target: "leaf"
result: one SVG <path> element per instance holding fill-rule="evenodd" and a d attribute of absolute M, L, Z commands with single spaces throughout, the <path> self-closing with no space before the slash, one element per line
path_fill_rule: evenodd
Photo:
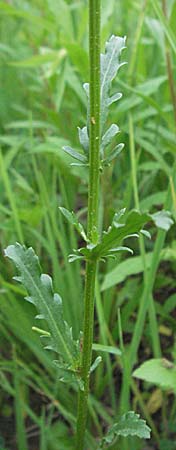
<path fill-rule="evenodd" d="M 141 419 L 140 418 L 139 414 L 134 413 L 133 411 L 129 411 L 121 417 L 119 421 L 109 428 L 107 435 L 103 438 L 101 443 L 100 448 L 102 448 L 104 443 L 110 444 L 119 436 L 127 437 L 128 436 L 136 436 L 140 438 L 147 439 L 149 439 L 151 430 L 150 429 L 146 424 L 146 421 Z"/>
<path fill-rule="evenodd" d="M 176 366 L 169 361 L 165 359 L 159 358 L 161 359 L 151 359 L 145 362 L 138 368 L 133 372 L 133 376 L 140 379 L 147 381 L 163 388 L 172 389 L 176 392 Z"/>
<path fill-rule="evenodd" d="M 84 259 L 83 256 L 76 254 L 70 254 L 68 257 L 69 264 L 70 263 L 75 262 L 75 261 Z"/>
<path fill-rule="evenodd" d="M 94 351 L 103 352 L 104 352 L 116 355 L 121 356 L 122 353 L 120 349 L 116 347 L 105 345 L 101 344 L 93 343 L 92 348 Z"/>
<path fill-rule="evenodd" d="M 124 38 L 112 35 L 106 43 L 105 54 L 101 54 L 101 80 L 100 93 L 101 115 L 100 120 L 101 132 L 101 136 L 103 131 L 104 127 L 108 114 L 108 109 L 111 104 L 116 101 L 122 97 L 122 93 L 116 93 L 110 97 L 110 90 L 112 81 L 115 77 L 120 67 L 126 63 L 120 63 L 119 59 L 122 51 L 125 47 L 125 43 L 126 39 L 124 36 Z M 85 83 L 83 86 L 85 91 L 89 100 L 89 83 Z M 89 122 L 89 102 L 88 104 L 88 124 Z"/>
<path fill-rule="evenodd" d="M 168 231 L 174 222 L 173 221 L 171 217 L 171 213 L 169 211 L 161 210 L 163 211 L 159 211 L 153 214 L 150 214 L 151 217 L 156 226 L 166 231 Z"/>
<path fill-rule="evenodd" d="M 43 336 L 43 340 L 47 349 L 50 349 L 59 354 L 62 360 L 70 366 L 74 368 L 77 367 L 79 356 L 78 344 L 73 340 L 72 331 L 68 324 L 64 321 L 63 312 L 62 301 L 60 296 L 53 292 L 52 280 L 50 276 L 45 274 L 41 274 L 40 264 L 38 258 L 31 247 L 27 249 L 23 246 L 17 243 L 13 245 L 8 246 L 5 251 L 5 255 L 13 261 L 20 273 L 20 277 L 15 277 L 26 289 L 29 295 L 25 299 L 35 305 L 39 314 L 37 318 L 46 320 L 51 336 L 47 335 Z"/>
<path fill-rule="evenodd" d="M 115 254 L 122 251 L 126 251 L 132 254 L 133 254 L 133 250 L 131 248 L 124 246 L 118 246 L 120 247 L 112 248 L 109 250 L 109 254 Z M 136 236 L 139 237 L 135 234 L 135 238 Z M 130 235 L 133 237 L 134 235 Z M 128 237 L 130 237 L 129 235 Z"/>
<path fill-rule="evenodd" d="M 130 212 L 126 219 L 126 223 L 119 222 L 119 220 L 126 210 L 121 210 L 119 213 L 115 215 L 112 224 L 109 228 L 108 231 L 103 233 L 102 240 L 99 244 L 92 249 L 92 256 L 97 257 L 101 257 L 106 256 L 113 247 L 118 245 L 122 242 L 124 238 L 128 237 L 130 234 L 137 233 L 141 230 L 144 225 L 148 220 L 148 214 L 140 214 L 139 212 L 135 211 Z"/>
<path fill-rule="evenodd" d="M 149 231 L 144 229 L 142 230 L 140 230 L 140 234 L 142 234 L 143 235 L 149 239 L 151 239 L 151 235 Z"/>
<path fill-rule="evenodd" d="M 106 42 L 105 54 L 101 54 L 101 86 L 100 90 L 101 112 L 101 129 L 102 131 L 107 118 L 108 112 L 108 108 L 110 104 L 114 101 L 118 100 L 120 98 L 119 94 L 114 97 L 110 97 L 109 93 L 112 81 L 115 77 L 119 68 L 125 63 L 120 63 L 119 60 L 121 52 L 125 47 L 126 37 L 122 38 L 117 36 L 112 35 L 110 39 Z"/>
<path fill-rule="evenodd" d="M 68 211 L 67 209 L 63 207 L 59 207 L 59 209 L 64 216 L 68 221 L 71 224 L 75 227 L 78 232 L 87 243 L 87 237 L 82 224 L 80 223 L 79 222 L 75 213 L 73 212 Z"/>
<path fill-rule="evenodd" d="M 88 133 L 87 126 L 85 126 L 81 129 L 79 126 L 78 129 L 79 139 L 82 146 L 85 152 L 88 154 L 89 148 L 89 138 Z"/>
<path fill-rule="evenodd" d="M 98 356 L 93 363 L 90 368 L 90 373 L 92 373 L 98 366 L 102 361 L 102 357 L 100 356 Z"/>
<path fill-rule="evenodd" d="M 108 129 L 104 135 L 103 134 L 102 140 L 102 144 L 101 144 L 103 149 L 109 145 L 114 137 L 119 133 L 119 128 L 116 124 L 112 124 Z"/>
<path fill-rule="evenodd" d="M 121 144 L 118 144 L 115 148 L 102 162 L 102 163 L 104 166 L 109 165 L 109 163 L 119 155 L 124 148 L 124 144 L 123 143 L 119 143 Z"/>
<path fill-rule="evenodd" d="M 101 258 L 101 259 L 106 258 L 111 258 L 116 259 L 117 256 L 119 252 L 128 252 L 132 254 L 133 254 L 133 250 L 131 248 L 123 246 L 118 246 L 120 247 L 112 248 L 110 249 L 107 254 L 102 257 Z"/>
<path fill-rule="evenodd" d="M 84 384 L 79 374 L 79 371 L 73 370 L 73 368 L 68 365 L 64 364 L 57 360 L 56 360 L 54 361 L 53 361 L 58 370 L 57 375 L 60 381 L 67 384 L 76 385 L 78 384 L 80 389 L 83 391 L 84 389 Z"/>
<path fill-rule="evenodd" d="M 78 160 L 79 161 L 83 163 L 87 163 L 87 157 L 86 159 L 85 155 L 83 155 L 77 152 L 69 146 L 64 146 L 63 149 L 65 152 L 66 153 L 73 157 L 73 158 Z"/>
<path fill-rule="evenodd" d="M 148 222 L 152 220 L 156 223 L 159 228 L 166 230 L 166 227 L 170 227 L 173 222 L 170 217 L 170 213 L 166 211 L 161 211 L 159 215 L 158 213 L 152 215 L 147 213 L 140 213 L 135 210 L 132 211 L 127 215 L 125 223 L 121 223 L 121 218 L 125 213 L 125 209 L 121 209 L 114 217 L 111 225 L 108 229 L 107 232 L 103 232 L 101 242 L 96 245 L 88 244 L 86 249 L 80 249 L 79 252 L 86 256 L 89 259 L 100 259 L 110 255 L 110 253 L 114 251 L 114 248 L 119 249 L 119 245 L 120 245 L 123 240 L 134 236 L 138 237 L 138 233 L 142 231 L 143 226 Z M 131 251 L 131 249 L 126 248 L 126 250 Z M 122 246 L 120 249 L 125 249 Z M 147 235 L 148 238 L 148 232 Z"/>

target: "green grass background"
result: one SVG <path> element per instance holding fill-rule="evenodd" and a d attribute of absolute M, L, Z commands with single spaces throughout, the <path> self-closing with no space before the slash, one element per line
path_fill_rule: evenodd
<path fill-rule="evenodd" d="M 79 245 L 78 237 L 57 209 L 59 205 L 78 212 L 82 221 L 86 223 L 87 191 L 87 169 L 71 166 L 72 159 L 62 151 L 62 145 L 69 144 L 80 150 L 76 126 L 84 126 L 86 119 L 86 99 L 82 84 L 89 78 L 88 45 L 88 2 L 84 0 L 15 0 L 0 2 L 0 88 L 0 242 L 1 248 L 0 271 L 0 335 L 1 343 L 0 366 L 1 448 L 7 450 L 19 449 L 60 450 L 73 449 L 73 435 L 77 397 L 76 392 L 59 382 L 49 354 L 43 350 L 39 337 L 31 329 L 36 324 L 34 307 L 23 302 L 24 290 L 11 280 L 15 270 L 3 256 L 3 248 L 16 241 L 33 247 L 40 258 L 44 272 L 52 275 L 55 288 L 63 298 L 65 318 L 72 325 L 74 336 L 78 335 L 82 323 L 84 267 L 79 262 L 68 264 L 68 254 Z M 107 228 L 115 212 L 124 207 L 153 212 L 163 208 L 168 209 L 176 216 L 176 167 L 175 163 L 176 145 L 176 99 L 174 95 L 176 76 L 176 0 L 141 0 L 102 0 L 102 52 L 109 35 L 127 36 L 127 47 L 121 58 L 129 63 L 123 66 L 113 86 L 123 94 L 123 98 L 112 106 L 109 122 L 118 123 L 121 130 L 120 141 L 125 143 L 125 149 L 113 164 L 103 172 L 99 213 L 101 230 Z M 93 376 L 90 397 L 87 449 L 96 449 L 96 439 L 121 413 L 133 408 L 144 417 L 152 429 L 152 442 L 148 444 L 133 439 L 120 442 L 120 449 L 143 450 L 147 448 L 174 450 L 176 446 L 175 421 L 176 401 L 171 393 L 157 393 L 155 386 L 137 382 L 131 375 L 132 369 L 148 358 L 164 356 L 173 361 L 176 354 L 174 342 L 175 324 L 176 288 L 175 282 L 176 256 L 175 226 L 167 233 L 151 229 L 152 239 L 132 243 L 136 255 L 101 264 L 96 287 L 95 341 L 119 347 L 118 307 L 120 312 L 124 346 L 123 371 L 121 371 L 122 361 L 104 354 L 102 363 Z M 160 406 L 151 408 L 149 401 L 154 394 Z M 166 2 L 167 18 L 162 12 Z"/>

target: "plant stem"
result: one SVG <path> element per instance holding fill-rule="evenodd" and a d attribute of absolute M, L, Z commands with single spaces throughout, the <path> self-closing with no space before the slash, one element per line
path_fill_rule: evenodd
<path fill-rule="evenodd" d="M 89 179 L 88 202 L 88 236 L 91 243 L 96 243 L 98 234 L 98 211 L 99 189 L 99 180 L 100 136 L 100 0 L 89 0 L 89 47 L 90 69 L 90 109 L 89 132 Z M 84 305 L 83 345 L 82 349 L 81 374 L 84 385 L 84 390 L 79 390 L 77 425 L 76 450 L 84 450 L 84 445 L 87 416 L 87 407 L 89 390 L 90 374 L 90 368 L 92 356 L 93 329 L 94 323 L 94 308 L 95 286 L 95 282 L 97 267 L 97 260 L 93 261 L 87 261 L 86 266 Z"/>
<path fill-rule="evenodd" d="M 93 241 L 93 236 L 98 227 L 98 210 L 99 188 L 99 176 L 100 148 L 100 0 L 89 0 L 89 48 L 90 70 L 90 112 L 89 135 L 90 142 L 89 157 L 89 182 L 88 205 L 88 234 L 91 241 Z"/>

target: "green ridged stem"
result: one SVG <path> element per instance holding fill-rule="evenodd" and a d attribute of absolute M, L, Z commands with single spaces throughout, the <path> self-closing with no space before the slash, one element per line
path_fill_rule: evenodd
<path fill-rule="evenodd" d="M 89 0 L 89 47 L 90 69 L 90 110 L 89 133 L 89 178 L 88 201 L 88 222 L 87 229 L 90 242 L 96 243 L 98 234 L 98 209 L 99 193 L 100 139 L 100 4 L 100 0 Z M 94 308 L 95 286 L 95 282 L 97 267 L 97 260 L 93 261 L 87 261 L 86 266 L 84 305 L 83 343 L 82 347 L 81 370 L 81 374 L 84 385 L 84 390 L 79 390 L 78 399 L 77 431 L 76 438 L 76 450 L 83 450 L 84 448 L 87 417 L 87 411 L 90 377 L 90 369 L 92 357 L 93 330 L 94 324 Z"/>

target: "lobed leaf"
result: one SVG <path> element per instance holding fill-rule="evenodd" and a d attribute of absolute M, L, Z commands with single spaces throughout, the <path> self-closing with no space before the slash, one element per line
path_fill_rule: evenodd
<path fill-rule="evenodd" d="M 120 67 L 126 63 L 120 63 L 120 56 L 122 51 L 125 47 L 126 38 L 124 38 L 112 35 L 106 43 L 105 54 L 101 54 L 101 80 L 100 93 L 101 115 L 100 121 L 101 131 L 101 136 L 103 131 L 106 121 L 108 114 L 108 109 L 110 105 L 114 102 L 118 100 L 122 97 L 122 93 L 116 93 L 110 96 L 110 90 L 112 81 L 115 77 Z M 84 83 L 83 87 L 89 100 L 89 83 Z M 89 101 L 88 102 L 88 118 L 87 122 L 89 123 Z"/>
<path fill-rule="evenodd" d="M 164 230 L 169 229 L 173 222 L 170 212 L 164 210 L 152 215 L 148 213 L 141 213 L 136 210 L 131 211 L 127 216 L 125 223 L 121 222 L 122 217 L 125 213 L 125 209 L 121 209 L 118 213 L 115 214 L 111 225 L 106 232 L 103 232 L 101 240 L 98 244 L 89 243 L 86 247 L 81 248 L 78 250 L 74 251 L 76 255 L 80 257 L 82 255 L 87 259 L 103 259 L 107 257 L 112 257 L 116 255 L 119 251 L 127 251 L 132 253 L 132 250 L 128 247 L 121 246 L 122 241 L 128 238 L 135 237 L 139 237 L 139 232 L 150 238 L 150 232 L 143 230 L 143 226 L 148 222 L 152 220 L 154 221 L 155 225 Z M 76 259 L 73 254 L 72 256 L 71 254 L 72 260 Z"/>
<path fill-rule="evenodd" d="M 119 222 L 121 216 L 125 214 L 125 210 L 121 210 L 119 213 L 115 215 L 112 224 L 109 228 L 107 232 L 104 231 L 101 242 L 97 246 L 92 249 L 92 256 L 100 258 L 106 256 L 109 252 L 113 250 L 114 246 L 118 247 L 124 239 L 128 237 L 132 234 L 137 233 L 142 229 L 144 225 L 148 220 L 148 214 L 141 214 L 137 211 L 133 211 L 128 215 L 126 219 L 126 223 Z"/>
<path fill-rule="evenodd" d="M 126 437 L 129 436 L 136 436 L 140 438 L 149 439 L 151 430 L 150 429 L 146 424 L 146 421 L 141 419 L 139 415 L 132 411 L 129 411 L 120 418 L 120 420 L 111 427 L 110 427 L 108 432 L 106 436 L 102 439 L 100 446 L 100 448 L 103 448 L 104 444 L 112 444 L 114 440 L 120 436 Z"/>
<path fill-rule="evenodd" d="M 120 98 L 122 94 L 116 94 L 111 97 L 109 92 L 110 90 L 112 80 L 114 79 L 119 69 L 124 63 L 120 63 L 119 59 L 122 51 L 125 47 L 126 37 L 122 38 L 117 36 L 112 35 L 110 39 L 106 42 L 105 54 L 101 54 L 101 86 L 100 90 L 101 112 L 101 130 L 103 130 L 105 123 L 107 118 L 109 105 Z"/>
<path fill-rule="evenodd" d="M 52 280 L 50 276 L 45 274 L 41 274 L 41 270 L 38 258 L 31 247 L 27 249 L 26 247 L 16 243 L 17 244 L 8 246 L 5 251 L 5 255 L 13 261 L 21 275 L 13 278 L 23 284 L 29 295 L 26 300 L 34 304 L 38 312 L 37 319 L 44 319 L 47 323 L 49 329 L 49 333 L 42 337 L 47 349 L 50 349 L 58 353 L 62 361 L 74 368 L 77 366 L 79 358 L 79 351 L 77 342 L 74 341 L 72 335 L 72 331 L 68 324 L 64 320 L 63 314 L 62 299 L 58 294 L 53 292 Z"/>

